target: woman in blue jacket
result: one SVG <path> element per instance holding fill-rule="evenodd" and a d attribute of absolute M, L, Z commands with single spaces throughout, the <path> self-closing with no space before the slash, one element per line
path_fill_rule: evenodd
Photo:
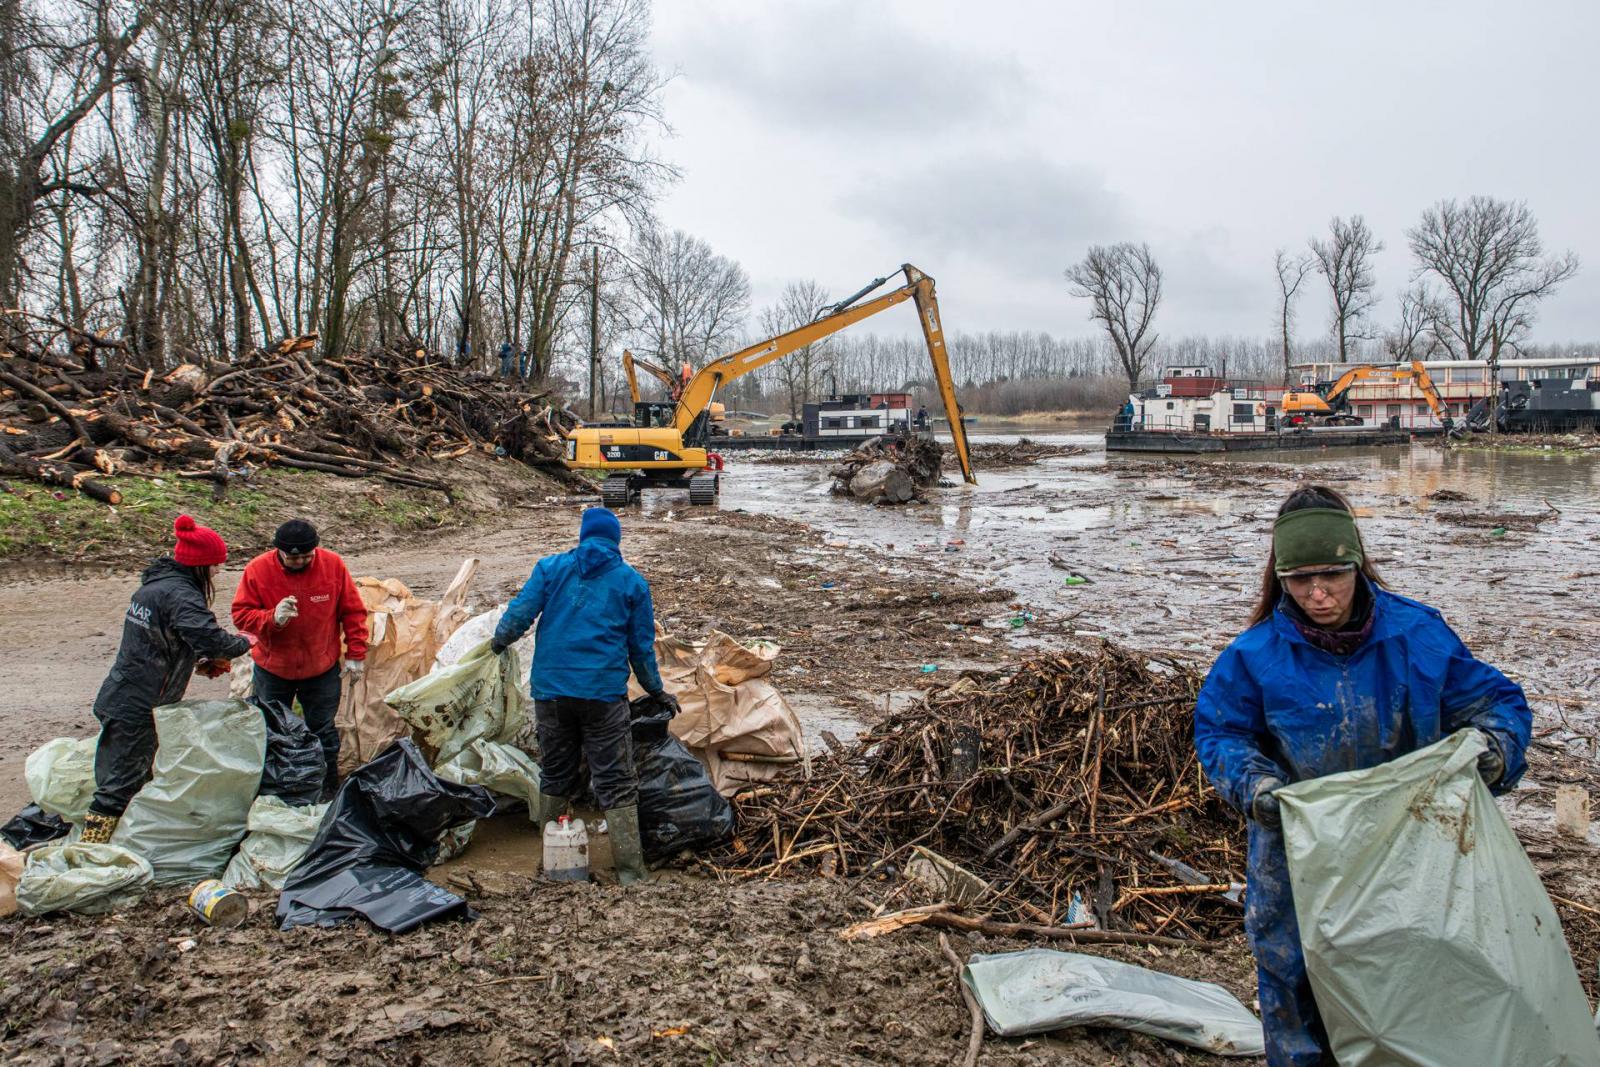
<path fill-rule="evenodd" d="M 1335 1064 L 1305 970 L 1274 790 L 1288 783 L 1382 764 L 1426 746 L 1459 729 L 1476 728 L 1489 740 L 1478 770 L 1496 794 L 1513 787 L 1524 771 L 1532 718 L 1521 687 L 1474 657 L 1435 609 L 1387 591 L 1369 560 L 1347 500 L 1331 489 L 1313 486 L 1294 491 L 1279 509 L 1257 606 L 1246 629 L 1218 657 L 1201 690 L 1194 715 L 1197 756 L 1220 794 L 1249 819 L 1249 860 L 1246 928 L 1257 963 L 1259 996 L 1270 1066 L 1291 1067 Z"/>

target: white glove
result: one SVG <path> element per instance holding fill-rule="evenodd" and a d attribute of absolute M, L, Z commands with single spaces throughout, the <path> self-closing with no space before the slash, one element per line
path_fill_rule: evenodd
<path fill-rule="evenodd" d="M 342 672 L 353 679 L 359 679 L 364 673 L 365 665 L 364 660 L 343 659 L 342 664 Z"/>
<path fill-rule="evenodd" d="M 298 616 L 297 598 L 293 596 L 289 596 L 282 599 L 275 607 L 273 616 L 274 622 L 280 628 Z"/>

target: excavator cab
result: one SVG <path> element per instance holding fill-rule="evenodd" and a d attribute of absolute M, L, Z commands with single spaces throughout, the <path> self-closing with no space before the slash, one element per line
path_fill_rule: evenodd
<path fill-rule="evenodd" d="M 639 401 L 634 404 L 634 426 L 641 428 L 658 428 L 672 426 L 676 406 L 675 402 Z"/>

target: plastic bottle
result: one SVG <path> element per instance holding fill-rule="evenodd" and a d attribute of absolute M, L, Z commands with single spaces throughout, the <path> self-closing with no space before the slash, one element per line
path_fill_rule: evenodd
<path fill-rule="evenodd" d="M 557 820 L 546 823 L 542 829 L 544 877 L 558 881 L 587 881 L 589 877 L 588 837 L 583 820 L 562 816 Z"/>

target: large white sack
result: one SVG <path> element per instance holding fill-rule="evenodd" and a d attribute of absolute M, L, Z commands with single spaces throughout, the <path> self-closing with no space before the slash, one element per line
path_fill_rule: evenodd
<path fill-rule="evenodd" d="M 1600 1065 L 1600 1046 L 1557 914 L 1521 845 L 1475 769 L 1485 743 L 1476 730 L 1462 730 L 1427 748 L 1370 769 L 1310 779 L 1279 790 L 1291 882 L 1310 982 L 1341 1067 L 1463 1067 L 1468 1064 Z"/>
<path fill-rule="evenodd" d="M 137 903 L 152 882 L 152 867 L 143 857 L 117 845 L 68 843 L 44 846 L 27 854 L 27 861 L 16 889 L 16 899 L 21 915 L 33 917 L 57 911 L 69 911 L 85 914 L 102 914 L 122 909 Z"/>
<path fill-rule="evenodd" d="M 247 834 L 222 875 L 222 882 L 230 888 L 282 890 L 287 874 L 298 864 L 317 832 L 328 805 L 290 806 L 276 796 L 261 796 L 251 805 L 246 824 Z"/>
<path fill-rule="evenodd" d="M 60 738 L 49 741 L 30 754 L 25 761 L 24 775 L 31 796 L 41 809 L 72 823 L 82 823 L 96 789 L 94 764 L 98 740 L 96 735 L 80 739 Z"/>

